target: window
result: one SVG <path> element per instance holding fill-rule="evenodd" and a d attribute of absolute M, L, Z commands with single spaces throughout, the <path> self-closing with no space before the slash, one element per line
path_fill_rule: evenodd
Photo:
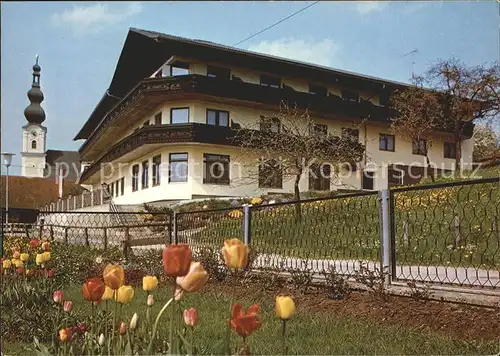
<path fill-rule="evenodd" d="M 344 128 L 342 128 L 342 136 L 351 138 L 352 140 L 356 142 L 359 141 L 359 129 L 348 128 L 346 127 Z"/>
<path fill-rule="evenodd" d="M 362 189 L 365 190 L 373 190 L 374 188 L 374 180 L 375 172 L 373 171 L 365 171 L 363 172 L 362 183 Z"/>
<path fill-rule="evenodd" d="M 178 61 L 176 62 L 170 66 L 170 75 L 173 76 L 184 75 L 188 75 L 189 73 L 189 63 L 181 62 L 182 61 Z"/>
<path fill-rule="evenodd" d="M 270 160 L 262 161 L 259 165 L 259 188 L 282 188 L 282 178 L 283 172 L 280 164 L 277 160 L 269 159 Z"/>
<path fill-rule="evenodd" d="M 138 190 L 139 169 L 139 165 L 137 164 L 132 167 L 132 191 L 134 192 Z"/>
<path fill-rule="evenodd" d="M 154 118 L 154 125 L 161 125 L 162 123 L 162 112 L 161 112 L 157 114 L 156 114 Z"/>
<path fill-rule="evenodd" d="M 169 156 L 169 182 L 187 182 L 188 176 L 188 153 L 171 153 Z"/>
<path fill-rule="evenodd" d="M 384 134 L 380 134 L 379 137 L 379 149 L 385 151 L 390 151 L 394 152 L 395 150 L 395 137 L 394 135 Z"/>
<path fill-rule="evenodd" d="M 330 164 L 312 164 L 309 169 L 309 190 L 318 191 L 325 191 L 330 190 L 330 184 L 331 168 Z"/>
<path fill-rule="evenodd" d="M 261 116 L 260 125 L 260 130 L 263 131 L 267 131 L 271 132 L 278 133 L 281 131 L 281 123 L 278 117 L 273 117 L 272 118 Z"/>
<path fill-rule="evenodd" d="M 281 88 L 281 78 L 274 77 L 266 75 L 261 75 L 260 78 L 260 85 L 275 88 Z"/>
<path fill-rule="evenodd" d="M 115 183 L 115 197 L 118 197 L 119 195 L 119 181 L 118 179 Z"/>
<path fill-rule="evenodd" d="M 186 123 L 190 122 L 189 121 L 189 108 L 172 108 L 171 111 L 171 124 Z"/>
<path fill-rule="evenodd" d="M 209 184 L 214 184 L 229 185 L 230 175 L 229 168 L 229 164 L 230 158 L 228 155 L 204 154 L 204 175 L 203 182 Z"/>
<path fill-rule="evenodd" d="M 444 158 L 456 158 L 456 147 L 455 143 L 451 142 L 444 142 Z"/>
<path fill-rule="evenodd" d="M 346 90 L 341 90 L 341 96 L 343 100 L 354 102 L 359 102 L 359 93 L 354 91 Z"/>
<path fill-rule="evenodd" d="M 109 188 L 109 192 L 112 198 L 113 196 L 114 198 L 114 182 L 112 182 L 111 184 L 110 182 Z"/>
<path fill-rule="evenodd" d="M 161 155 L 158 155 L 152 158 L 152 186 L 156 186 L 160 185 L 161 174 L 160 170 L 161 160 Z"/>
<path fill-rule="evenodd" d="M 388 168 L 388 186 L 391 187 L 400 185 L 404 185 L 403 184 L 404 171 L 402 169 L 398 168 Z"/>
<path fill-rule="evenodd" d="M 32 149 L 36 149 L 37 147 L 37 143 L 34 139 L 31 143 L 31 147 Z"/>
<path fill-rule="evenodd" d="M 324 96 L 326 97 L 328 93 L 327 87 L 321 85 L 309 84 L 309 92 L 310 94 L 314 94 L 320 96 Z"/>
<path fill-rule="evenodd" d="M 125 179 L 123 176 L 120 180 L 120 195 L 124 195 L 124 191 Z"/>
<path fill-rule="evenodd" d="M 427 152 L 427 141 L 424 139 L 417 139 L 419 140 L 414 140 L 412 143 L 412 153 L 418 155 L 423 155 L 425 156 Z"/>
<path fill-rule="evenodd" d="M 311 129 L 310 133 L 313 135 L 323 136 L 327 136 L 328 134 L 328 126 L 324 124 L 318 124 L 314 123 L 311 127 Z"/>
<path fill-rule="evenodd" d="M 207 124 L 217 126 L 229 126 L 229 112 L 227 111 L 215 110 L 211 109 L 207 109 Z"/>
<path fill-rule="evenodd" d="M 142 167 L 141 184 L 141 188 L 144 189 L 148 188 L 149 176 L 149 163 L 147 160 L 142 162 Z"/>
<path fill-rule="evenodd" d="M 214 66 L 208 65 L 207 68 L 207 76 L 216 78 L 229 79 L 230 79 L 230 69 Z"/>

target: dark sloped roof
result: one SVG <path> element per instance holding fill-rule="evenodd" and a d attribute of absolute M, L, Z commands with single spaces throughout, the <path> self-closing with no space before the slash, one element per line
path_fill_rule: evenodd
<path fill-rule="evenodd" d="M 55 165 L 56 162 L 60 162 L 58 163 L 64 162 L 70 165 L 74 163 L 80 164 L 80 155 L 78 151 L 53 150 L 47 150 L 46 153 L 46 163 L 50 165 Z"/>
<path fill-rule="evenodd" d="M 163 64 L 167 58 L 173 55 L 182 55 L 195 58 L 209 62 L 216 62 L 235 65 L 260 71 L 282 75 L 297 76 L 307 78 L 312 81 L 350 85 L 379 90 L 383 90 L 407 87 L 408 84 L 392 81 L 314 64 L 282 58 L 236 48 L 202 40 L 196 40 L 140 29 L 130 28 L 120 55 L 111 83 L 87 121 L 75 137 L 75 140 L 88 138 L 110 110 L 121 100 L 115 97 L 121 98 L 143 79 L 151 75 L 153 71 Z"/>

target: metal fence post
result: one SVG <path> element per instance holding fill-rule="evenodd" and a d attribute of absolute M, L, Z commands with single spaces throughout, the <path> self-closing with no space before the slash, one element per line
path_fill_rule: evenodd
<path fill-rule="evenodd" d="M 44 218 L 40 218 L 39 234 L 39 239 L 41 239 L 43 234 L 44 224 Z"/>
<path fill-rule="evenodd" d="M 173 215 L 172 228 L 172 235 L 173 239 L 172 243 L 174 244 L 178 244 L 178 235 L 177 216 L 177 212 L 174 211 Z"/>
<path fill-rule="evenodd" d="M 107 229 L 105 226 L 103 232 L 104 230 L 103 243 L 103 248 L 106 252 L 108 246 L 108 242 Z"/>
<path fill-rule="evenodd" d="M 125 227 L 125 233 L 124 250 L 124 256 L 126 261 L 128 261 L 129 255 L 130 238 L 129 227 Z"/>
<path fill-rule="evenodd" d="M 243 206 L 243 240 L 244 244 L 249 245 L 251 244 L 251 225 L 252 209 L 251 211 L 252 205 L 250 204 L 246 204 L 244 205 Z"/>
<path fill-rule="evenodd" d="M 90 244 L 88 232 L 88 228 L 86 227 L 84 228 L 85 240 L 85 244 L 88 248 L 90 245 Z"/>
<path fill-rule="evenodd" d="M 67 227 L 65 227 L 64 230 L 64 238 L 65 244 L 69 244 L 68 237 L 68 232 L 69 228 Z"/>
<path fill-rule="evenodd" d="M 391 266 L 391 245 L 390 216 L 391 212 L 389 204 L 389 195 L 390 193 L 388 189 L 384 189 L 379 192 L 379 204 L 381 223 L 381 267 L 382 271 L 385 275 L 385 283 L 387 287 L 390 284 L 392 271 Z"/>

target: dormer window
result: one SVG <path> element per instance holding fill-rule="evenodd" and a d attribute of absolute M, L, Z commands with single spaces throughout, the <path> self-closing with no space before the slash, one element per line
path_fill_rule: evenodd
<path fill-rule="evenodd" d="M 354 102 L 359 102 L 359 93 L 354 91 L 348 90 L 342 90 L 341 92 L 341 96 L 343 100 Z"/>
<path fill-rule="evenodd" d="M 173 76 L 188 75 L 189 73 L 189 63 L 178 61 L 177 61 L 170 66 L 170 75 Z"/>
<path fill-rule="evenodd" d="M 260 78 L 260 85 L 262 86 L 266 86 L 274 88 L 281 88 L 281 78 L 274 77 L 266 75 L 261 75 Z"/>

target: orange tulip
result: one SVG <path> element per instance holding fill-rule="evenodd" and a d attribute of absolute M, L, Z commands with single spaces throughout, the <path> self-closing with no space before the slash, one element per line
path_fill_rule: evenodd
<path fill-rule="evenodd" d="M 85 300 L 87 301 L 96 302 L 100 301 L 104 293 L 105 289 L 105 285 L 102 280 L 95 278 L 87 280 L 83 285 L 82 288 L 82 294 Z"/>
<path fill-rule="evenodd" d="M 181 277 L 177 277 L 176 281 L 177 285 L 187 292 L 195 292 L 199 290 L 208 280 L 209 276 L 207 272 L 201 264 L 200 262 L 192 262 L 189 271 L 185 276 Z"/>
<path fill-rule="evenodd" d="M 230 323 L 235 332 L 242 337 L 246 337 L 250 335 L 253 331 L 257 330 L 261 325 L 259 318 L 260 307 L 256 304 L 250 306 L 246 314 L 241 304 L 239 303 L 232 306 L 231 318 Z"/>
<path fill-rule="evenodd" d="M 221 251 L 224 257 L 227 266 L 232 269 L 242 269 L 247 266 L 248 256 L 249 250 L 247 245 L 246 245 L 240 240 L 236 238 L 232 238 L 234 239 L 225 240 L 224 245 Z"/>
<path fill-rule="evenodd" d="M 191 264 L 192 256 L 191 251 L 188 245 L 184 244 L 179 244 L 175 245 L 170 245 L 164 249 L 163 254 L 163 258 L 164 270 L 166 275 L 172 277 L 179 277 L 184 276 L 188 273 Z"/>
<path fill-rule="evenodd" d="M 124 284 L 125 278 L 124 270 L 122 266 L 108 264 L 105 268 L 103 272 L 103 276 L 104 282 L 107 286 L 114 290 L 118 289 Z"/>
<path fill-rule="evenodd" d="M 59 337 L 62 342 L 67 342 L 71 340 L 72 336 L 72 332 L 70 328 L 64 328 L 59 331 Z"/>

